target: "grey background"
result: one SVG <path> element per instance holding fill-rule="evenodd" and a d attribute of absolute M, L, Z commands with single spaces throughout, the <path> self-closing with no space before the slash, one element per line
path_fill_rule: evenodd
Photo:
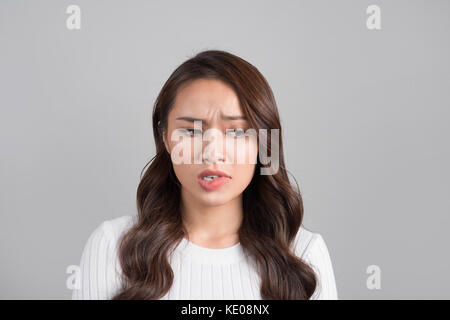
<path fill-rule="evenodd" d="M 0 0 L 0 141 L 1 145 L 0 208 L 0 299 L 69 299 L 72 293 L 66 287 L 66 266 L 79 263 L 83 247 L 91 232 L 104 220 L 135 213 L 135 193 L 141 170 L 154 153 L 151 119 L 152 105 L 162 85 L 177 66 L 197 52 L 208 49 L 222 49 L 237 54 L 256 66 L 268 80 L 275 94 L 282 120 L 287 166 L 298 181 L 304 197 L 306 226 L 323 235 L 331 255 L 340 299 L 450 298 L 450 260 L 447 246 L 450 241 L 450 152 L 449 148 L 450 84 L 450 1 L 59 1 L 36 1 Z M 366 27 L 366 9 L 371 3 L 381 6 L 381 31 L 369 31 Z M 81 6 L 81 30 L 70 31 L 66 27 L 66 9 L 71 3 Z M 366 268 L 373 263 L 381 268 L 381 290 L 368 290 Z"/>

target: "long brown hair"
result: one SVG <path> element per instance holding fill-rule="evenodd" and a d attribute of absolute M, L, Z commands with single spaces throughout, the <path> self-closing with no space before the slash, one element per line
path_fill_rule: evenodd
<path fill-rule="evenodd" d="M 156 154 L 144 168 L 148 167 L 141 179 L 137 192 L 138 220 L 122 238 L 119 248 L 119 257 L 123 275 L 123 287 L 112 299 L 160 299 L 168 292 L 173 282 L 174 275 L 167 256 L 180 242 L 186 233 L 182 223 L 180 204 L 181 186 L 174 172 L 170 156 L 165 147 L 163 139 L 168 123 L 168 115 L 180 86 L 197 79 L 204 78 L 221 80 L 228 84 L 235 90 L 244 113 L 251 125 L 257 132 L 261 129 L 268 129 L 267 152 L 271 152 L 270 129 L 279 129 L 279 171 L 272 175 L 259 175 L 262 164 L 257 160 L 255 173 L 250 183 L 243 193 L 243 220 L 238 232 L 241 245 L 247 255 L 254 258 L 261 281 L 260 294 L 262 299 L 310 299 L 316 287 L 317 278 L 310 266 L 292 252 L 292 244 L 302 223 L 303 215 L 303 204 L 299 189 L 291 185 L 284 162 L 281 126 L 275 98 L 269 84 L 257 68 L 241 58 L 228 52 L 217 50 L 209 50 L 201 52 L 184 62 L 172 73 L 160 92 L 155 102 L 153 112 L 153 130 L 156 147 Z"/>

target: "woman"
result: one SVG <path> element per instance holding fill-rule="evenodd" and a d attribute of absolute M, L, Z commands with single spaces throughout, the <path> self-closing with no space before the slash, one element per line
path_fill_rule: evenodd
<path fill-rule="evenodd" d="M 90 236 L 83 252 L 81 260 L 80 287 L 73 292 L 72 299 L 338 299 L 333 269 L 325 242 L 320 234 L 312 232 L 302 226 L 303 206 L 299 190 L 291 185 L 284 164 L 279 114 L 272 91 L 262 74 L 251 64 L 231 53 L 211 49 L 200 53 L 180 65 L 167 80 L 157 98 L 153 112 L 153 125 L 156 153 L 140 182 L 137 192 L 138 216 L 125 216 L 103 222 Z"/>

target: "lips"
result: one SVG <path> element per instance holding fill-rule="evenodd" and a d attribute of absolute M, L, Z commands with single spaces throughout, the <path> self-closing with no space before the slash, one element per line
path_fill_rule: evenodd
<path fill-rule="evenodd" d="M 198 178 L 202 178 L 208 176 L 214 176 L 216 175 L 220 177 L 224 177 L 231 178 L 229 175 L 223 172 L 218 170 L 213 170 L 207 169 L 203 171 L 198 175 Z"/>
<path fill-rule="evenodd" d="M 221 171 L 217 170 L 212 170 L 208 169 L 203 171 L 198 175 L 197 179 L 202 188 L 208 191 L 213 191 L 218 189 L 225 184 L 231 180 L 231 176 Z"/>

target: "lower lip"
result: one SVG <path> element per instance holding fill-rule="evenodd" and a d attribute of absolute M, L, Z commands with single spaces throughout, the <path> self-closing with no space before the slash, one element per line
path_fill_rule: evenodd
<path fill-rule="evenodd" d="M 218 177 L 211 181 L 207 181 L 202 179 L 203 178 L 198 178 L 198 181 L 202 188 L 203 188 L 208 191 L 213 191 L 218 189 L 225 184 L 231 179 L 227 177 Z"/>

